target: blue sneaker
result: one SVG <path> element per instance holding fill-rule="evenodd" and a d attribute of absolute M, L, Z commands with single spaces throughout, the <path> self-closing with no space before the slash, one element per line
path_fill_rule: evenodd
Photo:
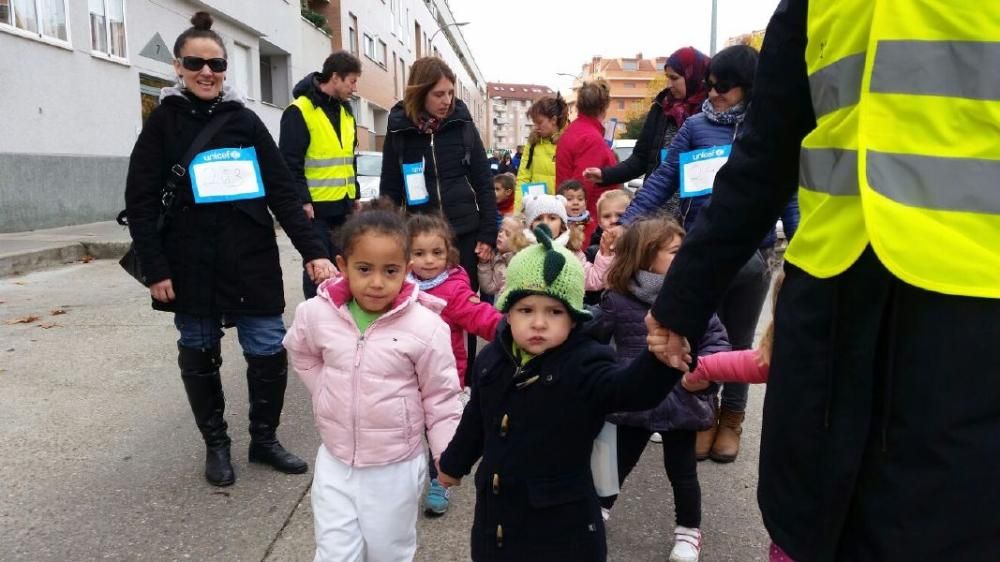
<path fill-rule="evenodd" d="M 449 505 L 449 493 L 448 489 L 441 485 L 437 479 L 432 479 L 428 488 L 424 501 L 424 506 L 425 514 L 431 516 L 439 516 L 443 515 L 447 512 Z"/>

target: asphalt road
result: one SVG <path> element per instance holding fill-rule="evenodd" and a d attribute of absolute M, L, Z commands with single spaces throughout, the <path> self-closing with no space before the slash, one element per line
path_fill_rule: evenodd
<path fill-rule="evenodd" d="M 313 546 L 309 493 L 310 475 L 284 475 L 247 463 L 245 365 L 233 333 L 223 340 L 223 374 L 238 482 L 225 490 L 209 486 L 201 477 L 203 449 L 183 392 L 176 366 L 176 335 L 170 316 L 150 310 L 147 292 L 119 269 L 114 261 L 98 260 L 0 280 L 0 561 L 130 560 L 311 561 Z M 752 388 L 742 454 L 734 464 L 718 465 L 707 461 L 699 465 L 703 495 L 704 562 L 766 560 L 767 539 L 755 501 L 757 452 L 763 387 Z M 666 561 L 672 539 L 673 515 L 671 496 L 657 445 L 652 443 L 625 487 L 608 528 L 611 561 Z M 419 519 L 418 561 L 467 561 L 472 495 L 467 485 L 455 491 L 451 512 L 439 519 Z M 289 449 L 312 461 L 319 441 L 311 420 L 306 388 L 291 377 L 280 436 Z M 301 299 L 297 260 L 282 236 L 288 310 Z"/>

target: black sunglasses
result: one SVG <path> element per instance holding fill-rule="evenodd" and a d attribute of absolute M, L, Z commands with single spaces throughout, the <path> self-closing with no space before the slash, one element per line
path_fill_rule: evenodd
<path fill-rule="evenodd" d="M 182 66 L 187 70 L 196 72 L 201 70 L 207 64 L 212 72 L 220 73 L 226 71 L 228 64 L 226 59 L 222 58 L 212 58 L 208 59 L 192 56 L 186 56 L 181 59 Z"/>
<path fill-rule="evenodd" d="M 707 78 L 704 83 L 707 91 L 711 91 L 713 88 L 719 94 L 725 94 L 734 88 L 740 86 L 737 84 L 731 84 L 723 82 L 714 82 Z"/>

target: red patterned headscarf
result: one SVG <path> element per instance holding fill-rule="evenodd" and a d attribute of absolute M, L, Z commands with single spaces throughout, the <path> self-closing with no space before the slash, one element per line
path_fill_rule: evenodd
<path fill-rule="evenodd" d="M 662 107 L 665 115 L 673 119 L 679 128 L 687 117 L 699 113 L 708 93 L 705 88 L 705 82 L 711 58 L 692 47 L 684 47 L 674 52 L 668 59 L 665 65 L 678 74 L 684 77 L 686 85 L 686 99 L 678 100 L 669 93 L 663 98 Z"/>

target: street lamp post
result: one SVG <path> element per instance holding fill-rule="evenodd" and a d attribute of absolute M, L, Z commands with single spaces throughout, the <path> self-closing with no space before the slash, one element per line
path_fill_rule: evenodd
<path fill-rule="evenodd" d="M 718 4 L 718 0 L 712 0 L 711 21 L 711 33 L 710 56 L 714 56 L 717 51 L 717 24 Z"/>
<path fill-rule="evenodd" d="M 460 27 L 467 25 L 472 22 L 454 22 L 452 23 L 446 24 L 442 26 L 436 31 L 432 35 L 428 43 L 432 49 L 433 47 L 433 41 L 437 34 L 446 28 L 451 26 Z"/>

